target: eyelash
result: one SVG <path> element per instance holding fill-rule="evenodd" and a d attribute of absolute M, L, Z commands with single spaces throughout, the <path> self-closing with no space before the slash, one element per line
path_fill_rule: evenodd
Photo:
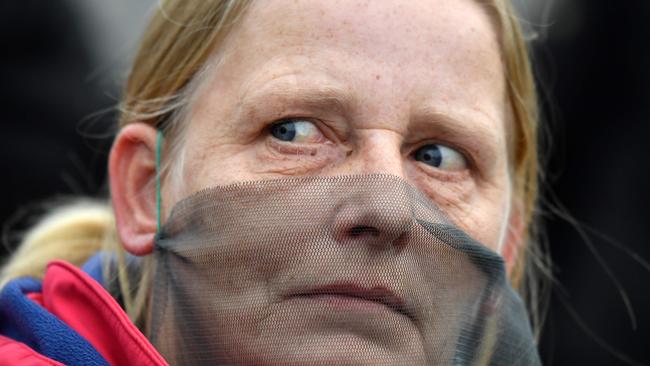
<path fill-rule="evenodd" d="M 313 156 L 317 154 L 320 147 L 316 147 L 315 145 L 320 145 L 323 143 L 303 142 L 290 142 L 281 140 L 273 136 L 272 132 L 274 128 L 281 124 L 293 121 L 304 121 L 312 123 L 326 139 L 330 140 L 326 134 L 322 132 L 321 124 L 313 119 L 304 117 L 283 117 L 268 124 L 264 130 L 263 135 L 266 139 L 266 143 L 273 149 L 281 154 L 294 155 L 309 155 Z"/>
<path fill-rule="evenodd" d="M 284 125 L 290 122 L 294 124 L 293 128 L 286 128 L 279 133 L 292 135 L 292 138 L 300 137 L 304 137 L 305 127 L 302 123 L 307 123 L 311 124 L 316 131 L 323 137 L 328 140 L 330 140 L 327 135 L 327 133 L 323 132 L 323 129 L 320 123 L 307 118 L 294 117 L 296 118 L 284 118 L 276 121 L 270 124 L 268 128 L 268 134 L 272 135 L 280 141 L 284 141 L 279 137 L 274 135 L 274 130 L 276 127 Z M 289 140 L 284 142 L 290 142 Z"/>
<path fill-rule="evenodd" d="M 416 151 L 427 145 L 440 145 L 454 150 L 460 154 L 466 161 L 468 170 L 475 169 L 476 165 L 471 153 L 468 152 L 468 150 L 452 142 L 445 140 L 430 140 L 418 143 L 416 146 L 410 149 L 409 156 L 414 156 Z"/>

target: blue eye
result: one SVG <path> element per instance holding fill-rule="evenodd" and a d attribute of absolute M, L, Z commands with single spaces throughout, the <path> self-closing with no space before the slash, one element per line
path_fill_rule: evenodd
<path fill-rule="evenodd" d="M 306 120 L 298 119 L 288 119 L 272 125 L 270 129 L 270 134 L 276 139 L 287 142 L 312 143 L 316 143 L 323 142 L 327 140 L 314 123 Z"/>
<path fill-rule="evenodd" d="M 439 167 L 442 161 L 442 154 L 438 145 L 427 145 L 422 147 L 416 151 L 415 155 L 415 159 L 433 167 Z"/>
<path fill-rule="evenodd" d="M 273 136 L 278 139 L 282 141 L 291 141 L 295 138 L 296 134 L 296 129 L 295 122 L 290 120 L 290 121 L 285 122 L 273 125 L 270 131 Z"/>
<path fill-rule="evenodd" d="M 415 160 L 423 163 L 438 169 L 454 171 L 463 170 L 467 168 L 467 161 L 461 153 L 453 149 L 443 145 L 437 144 L 429 144 L 422 147 L 415 151 L 414 158 Z"/>

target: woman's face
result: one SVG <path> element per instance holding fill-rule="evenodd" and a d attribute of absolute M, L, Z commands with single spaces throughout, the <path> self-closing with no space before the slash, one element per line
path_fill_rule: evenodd
<path fill-rule="evenodd" d="M 185 139 L 182 169 L 183 184 L 164 190 L 167 213 L 175 202 L 200 189 L 239 181 L 315 175 L 385 173 L 400 176 L 427 194 L 461 227 L 480 241 L 497 250 L 511 201 L 506 139 L 507 111 L 499 46 L 490 18 L 478 3 L 471 0 L 399 1 L 277 1 L 254 3 L 239 26 L 219 49 L 215 66 L 200 89 L 192 109 Z"/>
<path fill-rule="evenodd" d="M 241 181 L 320 175 L 348 175 L 383 173 L 401 177 L 428 196 L 457 225 L 478 240 L 496 251 L 502 243 L 511 201 L 506 136 L 508 112 L 499 46 L 493 23 L 484 8 L 473 0 L 387 1 L 311 1 L 275 0 L 254 3 L 215 55 L 214 64 L 196 93 L 184 139 L 183 164 L 176 166 L 184 178 L 182 187 L 165 186 L 163 192 L 166 213 L 182 198 L 201 189 Z M 286 331 L 289 323 L 302 330 L 300 315 L 284 321 L 281 301 L 263 311 L 264 304 L 252 304 L 245 294 L 270 293 L 269 300 L 279 289 L 273 287 L 273 274 L 256 275 L 256 266 L 245 258 L 230 257 L 228 267 L 248 271 L 250 291 L 221 290 L 225 294 L 232 293 L 242 306 L 214 312 L 222 321 L 221 333 L 233 336 L 231 343 L 251 350 L 242 354 L 255 354 L 256 345 L 280 337 L 288 343 L 310 347 L 321 334 L 311 318 L 309 331 Z M 393 359 L 409 365 L 426 328 L 406 323 L 394 330 L 413 337 L 412 341 L 390 348 L 395 352 Z M 256 360 L 277 361 L 282 357 L 271 348 L 260 349 Z M 346 350 L 355 350 L 351 342 L 367 344 L 361 335 L 346 338 Z M 240 271 L 224 271 L 221 276 L 241 276 Z M 366 361 L 372 361 L 373 352 L 368 352 Z"/>

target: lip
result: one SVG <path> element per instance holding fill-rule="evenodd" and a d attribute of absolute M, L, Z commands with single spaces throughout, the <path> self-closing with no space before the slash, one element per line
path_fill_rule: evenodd
<path fill-rule="evenodd" d="M 291 297 L 308 297 L 331 296 L 338 296 L 346 298 L 363 300 L 377 303 L 386 307 L 395 312 L 408 317 L 409 319 L 413 319 L 412 315 L 408 311 L 404 299 L 397 295 L 391 290 L 384 286 L 379 286 L 367 287 L 351 282 L 336 282 L 319 287 L 297 292 L 291 295 Z"/>

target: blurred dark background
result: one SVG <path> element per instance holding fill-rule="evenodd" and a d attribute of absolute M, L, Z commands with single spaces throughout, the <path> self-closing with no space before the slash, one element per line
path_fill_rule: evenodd
<path fill-rule="evenodd" d="M 650 0 L 569 0 L 557 3 L 538 29 L 544 37 L 532 43 L 540 82 L 542 86 L 548 147 L 543 157 L 548 161 L 544 212 L 556 279 L 540 349 L 545 365 L 650 365 L 650 272 L 635 257 L 650 261 L 650 242 L 643 231 L 650 226 L 647 212 L 650 200 Z M 0 221 L 17 233 L 28 223 L 24 218 L 37 211 L 40 204 L 55 197 L 82 195 L 105 197 L 106 160 L 115 113 L 110 110 L 118 101 L 126 63 L 143 27 L 151 0 L 61 1 L 5 0 L 0 5 L 0 45 L 4 55 L 0 60 L 0 104 L 3 110 L 0 119 L 0 185 L 5 193 L 0 208 Z M 582 224 L 592 242 L 580 236 L 575 225 L 551 212 L 560 205 Z M 627 296 L 635 317 L 631 317 L 622 296 Z M 11 245 L 0 248 L 0 258 L 6 257 Z M 603 263 L 612 271 L 619 284 L 612 279 Z"/>
<path fill-rule="evenodd" d="M 552 148 L 549 154 L 548 187 L 572 215 L 583 223 L 583 228 L 594 228 L 597 232 L 589 233 L 594 247 L 621 284 L 616 285 L 572 224 L 548 214 L 547 225 L 550 245 L 558 284 L 554 289 L 549 315 L 541 345 L 542 356 L 549 365 L 625 365 L 621 357 L 630 358 L 646 365 L 650 364 L 650 271 L 631 258 L 635 255 L 650 261 L 650 241 L 645 231 L 650 225 L 650 145 L 647 140 L 650 133 L 650 0 L 567 0 L 557 4 L 546 41 L 535 45 L 535 51 L 541 83 L 546 85 L 549 96 L 546 105 Z M 636 318 L 635 327 L 622 300 L 621 291 L 628 296 Z M 605 235 L 629 250 L 628 254 L 596 235 Z M 614 357 L 607 347 L 614 348 L 622 356 Z"/>

